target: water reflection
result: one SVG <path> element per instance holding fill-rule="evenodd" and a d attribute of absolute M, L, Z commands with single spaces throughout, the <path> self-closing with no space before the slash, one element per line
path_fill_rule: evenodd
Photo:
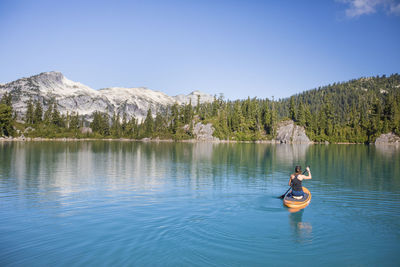
<path fill-rule="evenodd" d="M 397 155 L 395 154 L 399 154 L 400 150 L 400 145 L 391 145 L 377 144 L 376 146 L 375 144 L 376 151 L 381 155 L 387 157 L 392 157 Z"/>
<path fill-rule="evenodd" d="M 305 157 L 306 157 L 307 151 L 310 145 L 308 144 L 298 144 L 294 145 L 282 144 L 277 144 L 276 147 L 276 156 L 278 161 L 283 161 L 288 163 L 292 165 L 296 165 L 296 163 L 304 161 Z"/>
<path fill-rule="evenodd" d="M 279 162 L 287 162 L 288 158 L 296 158 L 298 161 L 301 154 L 303 158 L 306 151 L 292 147 L 247 144 L 177 143 L 151 143 L 117 142 L 33 142 L 31 143 L 2 143 L 0 156 L 2 177 L 16 177 L 20 186 L 33 186 L 37 183 L 50 185 L 61 188 L 66 192 L 74 190 L 72 185 L 77 182 L 81 184 L 94 184 L 99 177 L 103 177 L 111 184 L 134 180 L 137 185 L 155 185 L 163 183 L 161 179 L 166 176 L 175 178 L 190 177 L 194 179 L 201 179 L 206 177 L 225 176 L 240 174 L 246 177 L 253 177 L 261 173 L 273 172 Z M 32 180 L 36 180 L 33 184 L 29 184 Z"/>
<path fill-rule="evenodd" d="M 303 217 L 304 209 L 303 209 L 296 212 L 290 212 L 289 215 L 289 224 L 293 233 L 295 243 L 296 242 L 312 242 L 312 224 L 309 222 L 303 222 Z"/>
<path fill-rule="evenodd" d="M 314 179 L 308 184 L 312 185 L 320 181 L 327 185 L 332 184 L 326 189 L 334 191 L 341 187 L 359 188 L 373 184 L 377 190 L 392 190 L 400 185 L 400 167 L 393 163 L 400 160 L 400 150 L 391 147 L 355 145 L 316 145 L 226 144 L 204 143 L 154 143 L 94 141 L 90 142 L 54 142 L 0 143 L 0 178 L 9 179 L 16 188 L 35 188 L 43 191 L 50 189 L 64 195 L 83 191 L 94 185 L 107 186 L 107 189 L 126 189 L 133 190 L 156 189 L 165 186 L 167 180 L 173 180 L 175 186 L 189 186 L 195 188 L 212 185 L 217 188 L 229 184 L 234 179 L 245 179 L 250 186 L 261 181 L 267 185 L 275 182 L 284 188 L 289 175 L 295 165 L 311 165 Z"/>
<path fill-rule="evenodd" d="M 392 191 L 400 186 L 400 157 L 400 150 L 389 150 L 393 154 L 389 157 L 382 157 L 382 150 L 378 152 L 376 146 L 360 145 L 312 145 L 307 152 L 306 160 L 311 166 L 313 176 L 312 185 L 317 179 L 322 181 L 326 186 L 326 190 L 333 191 L 329 193 L 335 194 L 344 188 L 363 190 L 367 190 L 372 188 L 379 191 Z"/>

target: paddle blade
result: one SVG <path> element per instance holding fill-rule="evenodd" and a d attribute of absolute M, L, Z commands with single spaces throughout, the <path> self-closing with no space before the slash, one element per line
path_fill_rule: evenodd
<path fill-rule="evenodd" d="M 284 194 L 279 197 L 281 199 L 283 199 L 289 191 L 291 188 L 290 186 L 289 188 Z"/>

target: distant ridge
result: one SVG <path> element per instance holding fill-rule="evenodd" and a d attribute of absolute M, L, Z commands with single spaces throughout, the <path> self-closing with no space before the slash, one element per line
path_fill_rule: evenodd
<path fill-rule="evenodd" d="M 95 111 L 108 112 L 111 116 L 114 112 L 124 114 L 130 117 L 135 116 L 139 121 L 146 117 L 148 109 L 151 109 L 154 115 L 158 112 L 163 112 L 170 105 L 175 103 L 182 104 L 189 103 L 191 100 L 192 105 L 196 105 L 200 95 L 200 103 L 212 102 L 214 97 L 199 91 L 195 91 L 187 95 L 168 96 L 164 93 L 141 87 L 131 88 L 114 87 L 97 90 L 91 88 L 81 83 L 69 80 L 60 72 L 53 71 L 49 72 L 44 72 L 27 78 L 23 78 L 4 84 L 0 84 L 0 97 L 6 92 L 12 95 L 13 105 L 14 109 L 21 115 L 26 112 L 27 102 L 31 99 L 34 101 L 39 100 L 46 110 L 50 103 L 55 100 L 58 105 L 59 111 L 64 114 L 73 112 L 77 112 L 88 119 Z"/>

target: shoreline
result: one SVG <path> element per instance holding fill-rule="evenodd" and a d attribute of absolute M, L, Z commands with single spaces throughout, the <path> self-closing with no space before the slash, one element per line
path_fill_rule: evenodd
<path fill-rule="evenodd" d="M 264 140 L 248 141 L 226 140 L 204 140 L 190 139 L 184 140 L 162 139 L 157 138 L 153 139 L 149 138 L 138 139 L 122 138 L 54 138 L 32 137 L 0 137 L 0 142 L 48 142 L 52 141 L 59 142 L 69 142 L 92 141 L 106 141 L 110 142 L 114 141 L 125 142 L 134 142 L 153 143 L 166 142 L 189 143 L 244 143 L 267 144 L 274 144 L 307 145 L 327 145 L 331 144 L 348 145 L 352 145 L 365 144 L 363 143 L 339 142 L 332 143 L 324 142 L 311 142 L 307 143 L 287 142 L 281 142 L 277 140 Z M 399 146 L 400 143 L 380 143 L 378 144 L 373 143 L 365 145 L 382 145 Z"/>

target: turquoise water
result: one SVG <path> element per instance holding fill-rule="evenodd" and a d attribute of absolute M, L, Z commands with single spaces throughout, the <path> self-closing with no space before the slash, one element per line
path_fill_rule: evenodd
<path fill-rule="evenodd" d="M 208 144 L 172 143 L 88 142 L 66 142 L 0 143 L 0 266 L 109 266 L 113 265 L 148 266 L 213 266 L 320 265 L 351 265 L 400 266 L 400 150 L 390 146 L 336 145 Z M 312 203 L 302 211 L 291 213 L 277 197 L 287 190 L 288 177 L 295 165 L 311 165 L 313 179 L 304 183 L 312 193 Z"/>

